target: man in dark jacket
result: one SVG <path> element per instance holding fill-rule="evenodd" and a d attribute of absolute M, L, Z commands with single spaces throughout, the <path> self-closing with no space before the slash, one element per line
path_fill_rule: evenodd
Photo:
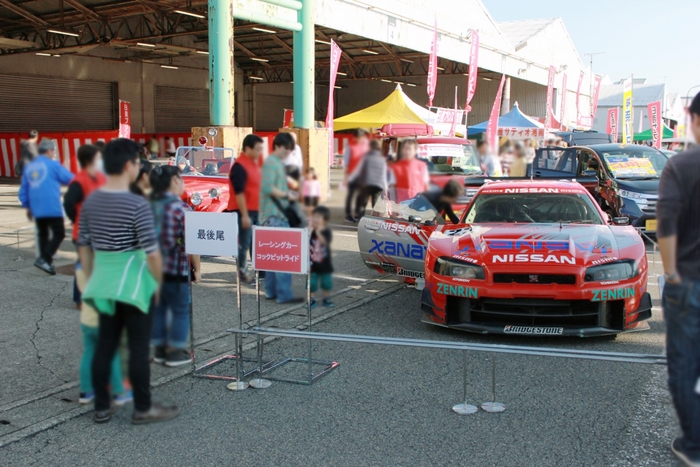
<path fill-rule="evenodd" d="M 662 302 L 667 332 L 666 344 L 669 388 L 681 426 L 682 436 L 672 441 L 671 449 L 687 466 L 700 466 L 700 145 L 690 150 L 670 158 L 661 175 L 657 208 L 657 236 L 663 264 L 665 284 L 662 290 Z M 691 128 L 697 142 L 700 143 L 700 93 L 693 100 L 688 110 L 691 116 Z"/>
<path fill-rule="evenodd" d="M 355 213 L 355 218 L 359 219 L 364 215 L 367 203 L 371 199 L 371 207 L 374 207 L 381 193 L 387 191 L 387 166 L 386 159 L 381 153 L 380 148 L 380 144 L 378 140 L 372 140 L 370 143 L 370 151 L 361 161 L 356 173 L 356 179 L 353 180 L 360 189 L 360 194 L 358 195 Z"/>

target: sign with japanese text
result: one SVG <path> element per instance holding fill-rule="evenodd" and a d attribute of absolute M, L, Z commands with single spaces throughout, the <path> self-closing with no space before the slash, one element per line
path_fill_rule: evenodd
<path fill-rule="evenodd" d="M 608 110 L 606 130 L 607 133 L 611 135 L 613 143 L 617 143 L 618 130 L 619 120 L 619 108 L 612 108 Z"/>
<path fill-rule="evenodd" d="M 444 108 L 437 108 L 436 117 L 435 123 L 446 124 L 451 124 L 455 122 L 461 123 L 464 115 L 464 110 Z"/>
<path fill-rule="evenodd" d="M 545 127 L 549 127 L 553 111 L 553 101 L 554 81 L 556 73 L 554 66 L 550 65 L 549 69 L 548 80 L 547 93 L 546 97 L 545 120 Z"/>
<path fill-rule="evenodd" d="M 326 126 L 329 130 L 329 149 L 329 166 L 333 164 L 334 160 L 334 131 L 333 127 L 334 113 L 334 92 L 338 69 L 342 52 L 336 43 L 331 38 L 330 67 L 330 75 L 329 94 L 328 107 L 326 121 Z"/>
<path fill-rule="evenodd" d="M 562 79 L 562 95 L 561 99 L 560 122 L 562 126 L 568 126 L 568 120 L 566 115 L 567 93 L 567 75 L 568 74 L 564 73 Z"/>
<path fill-rule="evenodd" d="M 435 94 L 437 81 L 438 51 L 438 35 L 437 20 L 435 18 L 433 36 L 431 46 L 431 51 L 429 61 L 429 66 L 427 82 L 427 89 L 429 104 L 432 107 Z"/>
<path fill-rule="evenodd" d="M 545 132 L 544 128 L 533 128 L 511 127 L 498 127 L 498 137 L 506 136 L 512 139 L 544 138 Z"/>
<path fill-rule="evenodd" d="M 238 215 L 234 213 L 221 213 L 188 211 L 185 215 L 185 246 L 187 254 L 206 256 L 238 256 Z"/>
<path fill-rule="evenodd" d="M 478 71 L 479 40 L 478 31 L 472 28 L 471 35 L 471 44 L 469 62 L 468 80 L 467 87 L 467 95 L 465 108 L 467 113 L 471 110 L 470 103 L 475 94 L 477 85 Z"/>
<path fill-rule="evenodd" d="M 622 134 L 622 143 L 631 145 L 633 137 L 633 114 L 632 93 L 632 79 L 631 77 L 624 81 L 623 90 L 623 95 Z"/>
<path fill-rule="evenodd" d="M 661 149 L 661 134 L 662 130 L 661 115 L 661 101 L 656 101 L 648 104 L 648 108 L 649 118 L 651 128 L 652 136 L 652 147 L 657 149 Z"/>
<path fill-rule="evenodd" d="M 506 75 L 503 73 L 499 86 L 495 101 L 494 102 L 487 126 L 486 134 L 487 140 L 494 154 L 498 154 L 498 122 L 500 114 L 501 98 Z"/>
<path fill-rule="evenodd" d="M 131 117 L 130 102 L 119 100 L 119 137 L 122 138 L 127 138 L 127 139 L 131 137 Z"/>
<path fill-rule="evenodd" d="M 262 227 L 254 226 L 253 231 L 253 246 L 252 259 L 253 269 L 257 271 L 264 271 L 297 274 L 308 274 L 309 270 L 310 241 L 307 229 L 301 229 L 270 227 Z"/>

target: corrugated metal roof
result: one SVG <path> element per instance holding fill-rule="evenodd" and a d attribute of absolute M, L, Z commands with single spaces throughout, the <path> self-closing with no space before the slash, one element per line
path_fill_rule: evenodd
<path fill-rule="evenodd" d="M 634 85 L 633 90 L 633 101 L 635 106 L 640 105 L 645 105 L 653 101 L 663 100 L 665 93 L 665 84 L 643 84 L 641 85 Z M 614 85 L 601 86 L 599 97 L 598 105 L 603 107 L 616 106 L 620 106 L 623 100 L 623 85 L 619 84 L 612 84 Z"/>
<path fill-rule="evenodd" d="M 498 26 L 501 31 L 514 47 L 526 41 L 559 19 L 560 18 L 545 18 L 541 19 L 521 20 L 514 21 L 500 22 L 499 21 Z"/>

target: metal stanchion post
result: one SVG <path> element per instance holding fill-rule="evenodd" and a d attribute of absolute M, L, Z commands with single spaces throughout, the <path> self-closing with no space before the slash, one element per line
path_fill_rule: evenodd
<path fill-rule="evenodd" d="M 491 353 L 492 373 L 492 401 L 488 402 L 484 402 L 481 406 L 482 410 L 491 413 L 497 413 L 505 411 L 506 408 L 504 404 L 500 402 L 496 402 L 496 370 L 495 355 Z"/>
<path fill-rule="evenodd" d="M 236 381 L 232 382 L 227 385 L 227 388 L 231 390 L 244 390 L 248 388 L 248 382 L 242 381 L 241 374 L 242 348 L 242 335 L 238 331 L 235 335 L 235 341 L 236 353 L 235 357 L 236 361 Z M 241 276 L 238 259 L 236 259 L 236 274 L 237 278 L 236 282 L 237 286 L 237 290 L 236 295 L 239 319 L 239 330 L 242 329 L 242 304 L 241 283 L 240 276 Z"/>
<path fill-rule="evenodd" d="M 193 374 L 197 369 L 195 360 L 194 341 L 194 334 L 193 329 L 194 325 L 193 308 L 192 278 L 190 273 L 190 277 L 188 281 L 189 291 L 190 294 L 189 299 L 189 306 L 190 328 L 190 354 Z"/>
<path fill-rule="evenodd" d="M 476 406 L 467 403 L 467 353 L 465 349 L 463 352 L 463 387 L 464 403 L 458 404 L 452 407 L 452 410 L 456 413 L 460 415 L 464 415 L 476 413 L 478 409 Z"/>
<path fill-rule="evenodd" d="M 308 331 L 311 332 L 312 325 L 311 302 L 311 275 L 310 270 L 307 274 L 307 301 L 308 323 Z M 308 378 L 309 384 L 313 384 L 313 379 L 312 354 L 312 342 L 310 338 L 308 341 Z"/>
<path fill-rule="evenodd" d="M 251 380 L 249 384 L 251 388 L 260 389 L 271 387 L 271 381 L 262 378 L 263 366 L 263 350 L 264 340 L 262 336 L 258 335 L 257 345 L 258 355 L 258 378 Z M 255 271 L 256 285 L 256 292 L 257 314 L 258 322 L 257 327 L 260 328 L 261 326 L 260 290 L 259 272 Z"/>
<path fill-rule="evenodd" d="M 24 261 L 24 260 L 21 255 L 20 248 L 20 231 L 18 230 L 16 231 L 17 239 L 17 248 L 18 256 L 14 261 L 20 262 Z"/>

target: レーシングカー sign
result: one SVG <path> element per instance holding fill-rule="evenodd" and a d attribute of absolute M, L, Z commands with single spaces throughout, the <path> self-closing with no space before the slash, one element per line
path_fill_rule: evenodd
<path fill-rule="evenodd" d="M 253 227 L 253 244 L 252 261 L 254 270 L 296 274 L 309 274 L 309 260 L 310 248 L 309 237 L 307 229 L 302 229 L 271 227 L 257 227 Z"/>
<path fill-rule="evenodd" d="M 185 245 L 187 254 L 206 256 L 231 256 L 238 257 L 238 215 L 234 213 L 219 213 L 190 211 L 185 213 Z"/>

